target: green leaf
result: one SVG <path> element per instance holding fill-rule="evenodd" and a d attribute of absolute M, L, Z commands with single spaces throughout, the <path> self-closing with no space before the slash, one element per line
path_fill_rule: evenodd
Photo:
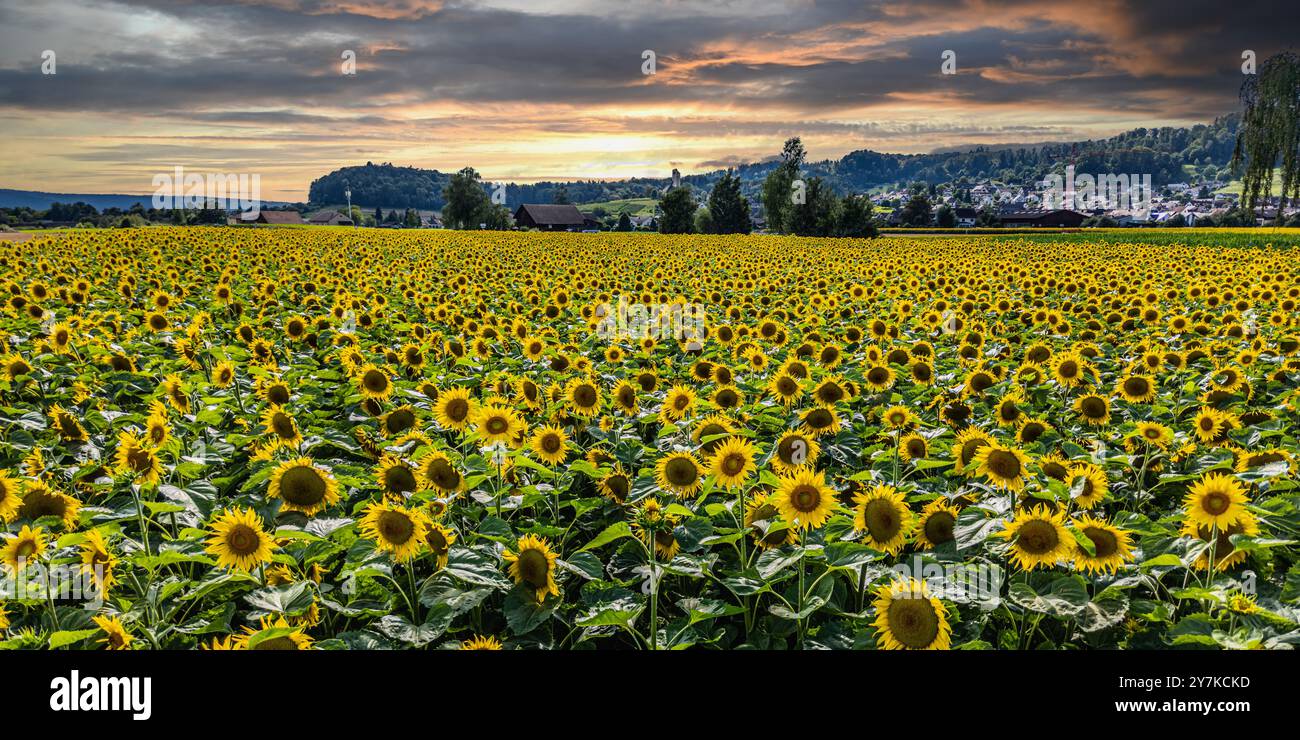
<path fill-rule="evenodd" d="M 56 649 L 79 642 L 95 635 L 101 631 L 97 627 L 92 629 L 71 631 L 58 631 L 53 633 L 49 639 L 49 645 L 50 649 Z"/>
<path fill-rule="evenodd" d="M 633 536 L 628 522 L 618 522 L 609 526 L 586 545 L 577 551 L 582 552 L 596 548 L 625 537 Z"/>

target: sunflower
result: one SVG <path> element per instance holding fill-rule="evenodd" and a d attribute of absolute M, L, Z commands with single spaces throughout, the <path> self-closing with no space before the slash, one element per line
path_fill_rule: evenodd
<path fill-rule="evenodd" d="M 469 424 L 475 413 L 475 405 L 468 390 L 458 387 L 454 387 L 439 394 L 435 406 L 435 418 L 439 425 L 446 429 L 462 431 L 468 428 Z"/>
<path fill-rule="evenodd" d="M 710 472 L 714 475 L 719 487 L 732 488 L 744 484 L 752 475 L 756 467 L 754 459 L 755 450 L 752 444 L 742 437 L 731 436 L 717 447 L 709 463 Z"/>
<path fill-rule="evenodd" d="M 404 460 L 394 455 L 384 453 L 374 470 L 375 478 L 379 486 L 386 495 L 406 496 L 418 490 L 420 486 L 414 468 Z"/>
<path fill-rule="evenodd" d="M 0 471 L 0 523 L 10 523 L 17 515 L 21 501 L 21 497 L 19 493 L 20 485 L 18 480 L 9 476 L 5 471 Z"/>
<path fill-rule="evenodd" d="M 249 571 L 272 560 L 272 550 L 277 546 L 263 529 L 260 520 L 251 508 L 242 510 L 236 508 L 224 512 L 213 521 L 205 551 L 218 557 L 218 567 Z"/>
<path fill-rule="evenodd" d="M 476 430 L 485 442 L 491 444 L 500 443 L 513 446 L 521 435 L 525 432 L 526 426 L 518 413 L 511 409 L 488 402 L 477 409 L 474 418 L 474 425 Z"/>
<path fill-rule="evenodd" d="M 933 500 L 922 509 L 915 530 L 915 539 L 917 546 L 923 549 L 931 549 L 955 540 L 954 530 L 959 510 L 946 499 L 941 497 Z"/>
<path fill-rule="evenodd" d="M 117 563 L 117 559 L 112 552 L 102 534 L 97 530 L 88 530 L 80 546 L 81 573 L 92 578 L 101 594 L 107 594 L 116 583 L 116 578 L 113 570 Z"/>
<path fill-rule="evenodd" d="M 1148 403 L 1154 399 L 1156 395 L 1155 383 L 1149 376 L 1134 374 L 1123 378 L 1118 381 L 1114 392 L 1130 403 Z"/>
<path fill-rule="evenodd" d="M 958 470 L 967 472 L 971 476 L 976 473 L 977 461 L 980 450 L 993 444 L 993 439 L 985 432 L 973 426 L 964 430 L 958 434 L 952 445 L 952 453 Z"/>
<path fill-rule="evenodd" d="M 812 435 L 796 430 L 786 431 L 778 440 L 770 460 L 773 469 L 779 474 L 788 474 L 801 467 L 814 464 L 820 454 L 820 446 Z"/>
<path fill-rule="evenodd" d="M 21 570 L 25 569 L 30 562 L 38 559 L 45 553 L 47 542 L 41 527 L 31 528 L 24 524 L 17 535 L 10 534 L 5 535 L 8 539 L 0 550 L 0 558 L 15 575 Z"/>
<path fill-rule="evenodd" d="M 1173 441 L 1173 432 L 1167 427 L 1155 422 L 1143 421 L 1136 424 L 1134 436 L 1142 441 L 1163 451 L 1167 451 Z"/>
<path fill-rule="evenodd" d="M 769 500 L 777 509 L 785 520 L 794 530 L 814 529 L 823 526 L 836 507 L 836 492 L 826 483 L 824 472 L 816 471 L 809 467 L 803 467 L 779 479 L 776 490 L 770 495 Z"/>
<path fill-rule="evenodd" d="M 1214 528 L 1198 524 L 1189 520 L 1185 521 L 1180 531 L 1181 536 L 1195 538 L 1207 543 L 1213 542 L 1215 571 L 1223 571 L 1244 562 L 1248 556 L 1246 551 L 1238 550 L 1230 538 L 1234 535 L 1257 536 L 1260 531 L 1255 517 L 1248 512 L 1243 512 L 1241 518 L 1224 528 Z M 1209 548 L 1205 548 L 1198 556 L 1192 567 L 1201 570 L 1208 570 L 1211 556 Z"/>
<path fill-rule="evenodd" d="M 315 465 L 311 459 L 304 457 L 283 462 L 273 471 L 267 494 L 268 498 L 277 498 L 283 500 L 283 509 L 287 511 L 298 511 L 310 517 L 339 501 L 338 484 L 330 472 Z"/>
<path fill-rule="evenodd" d="M 221 388 L 227 388 L 235 382 L 236 377 L 234 364 L 228 361 L 222 361 L 213 366 L 210 376 L 210 381 L 214 387 Z"/>
<path fill-rule="evenodd" d="M 699 462 L 693 454 L 685 452 L 673 452 L 660 459 L 656 466 L 656 484 L 663 490 L 684 497 L 690 496 L 700 489 L 704 473 Z"/>
<path fill-rule="evenodd" d="M 880 484 L 856 494 L 853 499 L 855 505 L 854 530 L 865 532 L 863 542 L 874 549 L 894 555 L 901 551 L 914 526 L 914 516 L 907 504 L 903 494 L 890 485 Z"/>
<path fill-rule="evenodd" d="M 1228 427 L 1227 417 L 1225 413 L 1209 406 L 1203 406 L 1192 420 L 1193 432 L 1200 442 L 1208 444 L 1217 442 Z"/>
<path fill-rule="evenodd" d="M 637 387 L 625 380 L 621 380 L 614 388 L 611 395 L 615 408 L 630 416 L 637 415 L 639 407 Z"/>
<path fill-rule="evenodd" d="M 41 480 L 36 480 L 26 484 L 18 512 L 19 517 L 33 521 L 43 517 L 56 517 L 65 529 L 72 529 L 77 523 L 82 502 L 74 497 L 54 490 Z"/>
<path fill-rule="evenodd" d="M 104 643 L 109 650 L 130 650 L 130 644 L 134 638 L 127 632 L 119 617 L 114 616 L 106 617 L 97 615 L 92 617 L 92 621 L 106 634 L 99 642 Z"/>
<path fill-rule="evenodd" d="M 938 599 L 931 596 L 923 582 L 913 579 L 900 579 L 878 590 L 873 604 L 877 615 L 872 624 L 877 630 L 877 642 L 880 647 L 890 650 L 946 650 L 950 648 L 951 627 L 948 622 L 946 609 Z"/>
<path fill-rule="evenodd" d="M 48 415 L 63 442 L 84 442 L 87 438 L 86 431 L 77 418 L 58 404 L 53 404 L 48 411 Z"/>
<path fill-rule="evenodd" d="M 803 431 L 816 438 L 837 432 L 841 426 L 841 420 L 834 410 L 823 407 L 815 407 L 804 411 L 800 418 Z"/>
<path fill-rule="evenodd" d="M 190 408 L 190 397 L 179 374 L 170 374 L 164 378 L 161 388 L 169 404 L 180 413 L 188 413 Z"/>
<path fill-rule="evenodd" d="M 974 462 L 977 474 L 987 477 L 995 486 L 1012 491 L 1020 491 L 1025 483 L 1029 458 L 1022 450 L 993 442 L 982 446 L 976 451 Z"/>
<path fill-rule="evenodd" d="M 456 542 L 456 533 L 439 522 L 430 520 L 424 538 L 426 544 L 435 557 L 436 565 L 439 570 L 445 568 L 449 557 L 450 548 Z"/>
<path fill-rule="evenodd" d="M 1110 407 L 1109 402 L 1105 397 L 1095 394 L 1086 394 L 1076 399 L 1073 408 L 1082 418 L 1085 423 L 1095 426 L 1101 426 L 1107 424 L 1110 419 Z"/>
<path fill-rule="evenodd" d="M 798 530 L 787 525 L 780 520 L 780 511 L 773 502 L 770 494 L 753 496 L 746 502 L 745 522 L 757 547 L 761 549 L 773 549 L 784 545 L 797 543 L 799 539 Z"/>
<path fill-rule="evenodd" d="M 275 444 L 291 448 L 295 448 L 301 443 L 303 438 L 293 417 L 281 407 L 277 405 L 272 405 L 264 411 L 261 419 L 264 429 L 264 433 L 270 436 Z"/>
<path fill-rule="evenodd" d="M 1220 531 L 1235 523 L 1248 513 L 1245 508 L 1248 501 L 1245 488 L 1237 478 L 1228 474 L 1210 473 L 1190 486 L 1183 503 L 1187 521 L 1209 528 L 1217 527 Z"/>
<path fill-rule="evenodd" d="M 1088 361 L 1074 351 L 1057 354 L 1052 361 L 1052 374 L 1057 383 L 1067 388 L 1077 387 L 1093 371 Z"/>
<path fill-rule="evenodd" d="M 1071 466 L 1064 482 L 1066 487 L 1070 489 L 1074 502 L 1081 508 L 1086 510 L 1091 509 L 1106 498 L 1109 488 L 1109 483 L 1104 469 L 1089 462 L 1082 462 Z"/>
<path fill-rule="evenodd" d="M 508 572 L 517 585 L 531 590 L 538 602 L 544 601 L 548 595 L 561 595 L 555 578 L 557 554 L 551 551 L 547 540 L 533 535 L 525 535 L 519 539 L 515 550 L 506 549 L 503 556 L 508 566 Z"/>
<path fill-rule="evenodd" d="M 363 536 L 374 541 L 380 550 L 390 553 L 394 559 L 400 562 L 408 560 L 416 555 L 425 541 L 430 522 L 422 512 L 387 502 L 372 502 L 366 506 L 364 515 L 360 521 L 360 527 Z"/>
<path fill-rule="evenodd" d="M 1025 570 L 1033 570 L 1039 567 L 1051 567 L 1061 560 L 1071 558 L 1076 540 L 1063 525 L 1064 511 L 1050 512 L 1046 507 L 1038 506 L 1030 510 L 1021 509 L 998 535 L 1011 541 L 1010 556 L 1015 563 Z"/>
<path fill-rule="evenodd" d="M 834 407 L 837 403 L 851 399 L 851 394 L 843 378 L 833 375 L 825 378 L 812 389 L 811 396 L 815 403 L 828 407 Z"/>
<path fill-rule="evenodd" d="M 887 428 L 893 430 L 906 430 L 915 426 L 919 421 L 918 417 L 908 407 L 900 405 L 896 405 L 887 409 L 881 413 L 881 422 Z"/>
<path fill-rule="evenodd" d="M 1077 542 L 1073 558 L 1074 568 L 1079 571 L 1094 573 L 1114 573 L 1126 563 L 1134 558 L 1131 548 L 1131 535 L 1126 531 L 1118 528 L 1101 519 L 1084 515 L 1075 522 L 1076 528 L 1089 540 L 1093 547 L 1093 552 L 1089 553 L 1082 543 Z"/>
<path fill-rule="evenodd" d="M 601 393 L 599 387 L 593 380 L 579 377 L 571 379 L 564 389 L 564 396 L 572 412 L 576 415 L 589 418 L 598 414 L 601 403 Z"/>
<path fill-rule="evenodd" d="M 1237 454 L 1237 459 L 1235 468 L 1237 472 L 1244 472 L 1269 465 L 1278 465 L 1288 474 L 1293 470 L 1293 455 L 1280 447 L 1255 451 L 1240 450 Z"/>
<path fill-rule="evenodd" d="M 896 374 L 888 365 L 878 364 L 869 368 L 863 377 L 867 385 L 873 390 L 878 392 L 886 390 L 893 386 L 896 380 Z"/>
<path fill-rule="evenodd" d="M 475 636 L 470 639 L 460 643 L 460 650 L 503 650 L 502 644 L 497 638 L 490 636 Z"/>
<path fill-rule="evenodd" d="M 265 650 L 294 651 L 311 649 L 314 640 L 300 628 L 294 628 L 282 614 L 273 618 L 269 616 L 262 617 L 257 628 L 245 626 L 242 634 L 234 639 L 234 648 L 246 650 Z"/>
<path fill-rule="evenodd" d="M 601 477 L 598 483 L 598 489 L 602 495 L 620 503 L 625 502 L 631 491 L 632 481 L 619 465 L 615 467 L 611 472 Z"/>
<path fill-rule="evenodd" d="M 430 487 L 445 493 L 452 493 L 460 491 L 464 486 L 464 478 L 447 455 L 440 451 L 433 450 L 427 452 L 417 460 L 419 468 L 419 477 L 426 488 Z"/>
<path fill-rule="evenodd" d="M 693 411 L 697 398 L 695 392 L 687 386 L 680 384 L 676 384 L 666 394 L 660 412 L 660 418 L 665 423 L 670 423 L 682 420 Z"/>
<path fill-rule="evenodd" d="M 418 422 L 418 417 L 414 408 L 409 405 L 402 405 L 390 411 L 382 416 L 379 421 L 381 431 L 386 438 L 401 435 L 415 428 Z"/>
<path fill-rule="evenodd" d="M 568 448 L 568 437 L 562 429 L 553 425 L 548 425 L 538 429 L 532 437 L 531 448 L 541 460 L 550 465 L 556 465 L 563 462 L 567 456 Z"/>
<path fill-rule="evenodd" d="M 782 405 L 788 407 L 794 403 L 803 393 L 803 387 L 797 378 L 789 374 L 782 372 L 776 374 L 769 383 L 768 390 Z"/>
<path fill-rule="evenodd" d="M 385 400 L 390 397 L 394 389 L 393 383 L 388 373 L 382 368 L 372 363 L 368 363 L 355 370 L 354 378 L 358 391 L 363 399 Z"/>
<path fill-rule="evenodd" d="M 164 407 L 159 407 L 146 419 L 144 437 L 144 441 L 150 448 L 157 450 L 164 446 L 169 440 L 171 436 L 170 423 Z"/>

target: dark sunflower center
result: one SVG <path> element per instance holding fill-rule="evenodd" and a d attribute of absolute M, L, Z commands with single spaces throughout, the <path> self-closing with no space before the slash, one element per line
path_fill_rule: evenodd
<path fill-rule="evenodd" d="M 408 542 L 414 534 L 415 526 L 411 519 L 403 513 L 394 511 L 385 511 L 379 516 L 377 530 L 384 540 L 395 545 L 402 545 Z"/>
<path fill-rule="evenodd" d="M 939 635 L 939 617 L 928 599 L 916 597 L 894 598 L 890 604 L 887 617 L 890 630 L 896 640 L 909 648 L 916 649 L 926 648 L 936 640 Z"/>
<path fill-rule="evenodd" d="M 969 440 L 962 445 L 960 453 L 961 459 L 963 466 L 968 464 L 973 460 L 978 449 L 989 444 L 986 440 L 978 438 Z"/>
<path fill-rule="evenodd" d="M 945 511 L 939 511 L 928 517 L 924 526 L 924 532 L 927 539 L 937 545 L 952 541 L 954 537 L 954 531 L 955 519 L 951 514 Z"/>
<path fill-rule="evenodd" d="M 410 428 L 415 424 L 415 417 L 413 412 L 407 409 L 398 409 L 387 416 L 385 423 L 387 430 L 391 433 L 397 433 Z"/>
<path fill-rule="evenodd" d="M 544 451 L 549 454 L 553 454 L 557 452 L 561 449 L 561 441 L 557 434 L 546 434 L 541 441 L 541 446 Z"/>
<path fill-rule="evenodd" d="M 1081 408 L 1085 416 L 1092 418 L 1101 418 L 1106 415 L 1107 409 L 1105 401 L 1098 397 L 1092 396 L 1084 399 L 1081 404 Z"/>
<path fill-rule="evenodd" d="M 317 504 L 325 498 L 327 487 L 326 482 L 315 469 L 305 466 L 299 466 L 288 469 L 283 475 L 280 482 L 280 492 L 284 499 L 290 503 L 300 506 L 312 506 Z"/>
<path fill-rule="evenodd" d="M 814 409 L 806 418 L 807 422 L 813 429 L 819 429 L 829 427 L 833 418 L 828 411 L 821 409 Z"/>
<path fill-rule="evenodd" d="M 665 468 L 665 476 L 673 485 L 681 487 L 692 485 L 698 477 L 698 470 L 692 461 L 684 458 L 676 458 L 669 461 Z"/>
<path fill-rule="evenodd" d="M 274 385 L 269 388 L 267 392 L 267 397 L 270 402 L 279 405 L 286 404 L 289 400 L 289 393 L 287 387 L 280 385 Z"/>
<path fill-rule="evenodd" d="M 286 414 L 282 413 L 277 413 L 272 417 L 271 426 L 275 434 L 283 439 L 291 439 L 295 438 L 297 433 L 293 419 Z"/>
<path fill-rule="evenodd" d="M 502 417 L 492 417 L 487 421 L 486 428 L 490 434 L 502 434 L 509 430 L 509 425 L 506 419 Z"/>
<path fill-rule="evenodd" d="M 36 543 L 30 540 L 23 540 L 18 546 L 16 552 L 18 558 L 23 559 L 31 557 L 36 551 Z"/>
<path fill-rule="evenodd" d="M 1130 396 L 1143 396 L 1147 395 L 1150 389 L 1149 384 L 1145 378 L 1130 378 L 1124 381 L 1124 389 Z"/>
<path fill-rule="evenodd" d="M 260 544 L 260 537 L 251 527 L 245 524 L 237 524 L 227 533 L 226 543 L 230 550 L 237 555 L 244 556 L 250 555 L 257 551 Z"/>
<path fill-rule="evenodd" d="M 746 463 L 745 457 L 738 453 L 730 453 L 721 460 L 721 467 L 724 473 L 728 475 L 738 475 L 743 471 Z"/>
<path fill-rule="evenodd" d="M 547 578 L 549 571 L 549 561 L 544 553 L 536 549 L 525 549 L 519 555 L 517 560 L 518 570 L 522 579 L 531 586 L 535 588 L 541 588 L 547 585 Z"/>
<path fill-rule="evenodd" d="M 445 459 L 438 457 L 429 462 L 425 469 L 426 475 L 435 485 L 444 490 L 450 490 L 456 488 L 460 482 L 460 475 Z"/>
<path fill-rule="evenodd" d="M 889 377 L 889 372 L 886 368 L 876 367 L 870 370 L 866 377 L 868 382 L 877 385 L 881 385 L 887 382 Z"/>
<path fill-rule="evenodd" d="M 1212 492 L 1203 497 L 1202 501 L 1202 505 L 1205 511 L 1213 515 L 1220 515 L 1229 509 L 1231 502 L 1230 498 L 1225 494 L 1218 492 Z"/>
<path fill-rule="evenodd" d="M 298 650 L 298 645 L 288 636 L 280 636 L 260 641 L 253 649 L 258 650 Z"/>
<path fill-rule="evenodd" d="M 583 384 L 575 388 L 573 397 L 576 404 L 583 408 L 594 406 L 596 401 L 596 391 L 591 385 Z"/>
<path fill-rule="evenodd" d="M 1049 522 L 1038 520 L 1033 520 L 1025 523 L 1019 530 L 1017 542 L 1021 549 L 1032 555 L 1042 555 L 1050 552 L 1059 544 L 1059 538 L 1056 528 Z"/>
<path fill-rule="evenodd" d="M 607 477 L 605 481 L 605 485 L 615 499 L 622 501 L 626 498 L 630 490 L 629 480 L 625 475 L 619 474 L 615 474 Z"/>
<path fill-rule="evenodd" d="M 430 529 L 425 539 L 426 543 L 435 554 L 440 556 L 449 550 L 449 545 L 446 536 L 436 527 Z"/>
<path fill-rule="evenodd" d="M 802 513 L 808 513 L 816 510 L 820 505 L 822 496 L 820 491 L 816 487 L 808 485 L 799 485 L 790 493 L 790 501 L 793 507 L 798 511 Z"/>
<path fill-rule="evenodd" d="M 841 400 L 844 396 L 844 391 L 839 385 L 832 383 L 822 385 L 818 390 L 818 399 L 827 403 L 833 403 Z"/>
<path fill-rule="evenodd" d="M 459 422 L 464 420 L 468 414 L 469 408 L 468 402 L 463 399 L 457 398 L 449 401 L 445 408 L 446 415 L 453 421 Z"/>
<path fill-rule="evenodd" d="M 386 490 L 397 493 L 408 493 L 416 490 L 417 484 L 413 471 L 403 465 L 396 465 L 384 471 L 384 481 Z"/>
<path fill-rule="evenodd" d="M 389 382 L 387 376 L 382 372 L 378 370 L 370 370 L 365 373 L 362 382 L 364 387 L 369 391 L 373 393 L 379 393 L 384 391 L 388 388 Z"/>
<path fill-rule="evenodd" d="M 689 397 L 684 394 L 676 396 L 673 402 L 673 407 L 679 411 L 685 410 L 688 406 L 690 401 Z"/>
<path fill-rule="evenodd" d="M 1104 529 L 1093 527 L 1087 527 L 1082 531 L 1094 545 L 1096 558 L 1103 558 L 1108 557 L 1114 554 L 1118 551 L 1118 541 L 1114 534 Z"/>
<path fill-rule="evenodd" d="M 901 519 L 894 503 L 884 499 L 874 499 L 867 504 L 865 509 L 864 518 L 867 529 L 874 541 L 882 543 L 893 539 L 898 533 L 901 527 Z"/>
<path fill-rule="evenodd" d="M 136 448 L 129 451 L 127 457 L 128 464 L 135 473 L 145 472 L 151 469 L 153 461 L 152 455 L 149 451 L 142 448 Z"/>
<path fill-rule="evenodd" d="M 1078 365 L 1075 361 L 1071 360 L 1062 362 L 1058 369 L 1058 374 L 1064 378 L 1072 378 L 1078 375 L 1079 369 Z"/>

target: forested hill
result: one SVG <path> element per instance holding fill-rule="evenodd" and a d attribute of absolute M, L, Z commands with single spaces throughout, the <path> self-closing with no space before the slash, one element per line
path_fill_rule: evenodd
<path fill-rule="evenodd" d="M 811 176 L 824 177 L 838 194 L 864 191 L 874 187 L 920 181 L 932 183 L 991 180 L 1026 185 L 1073 162 L 1078 173 L 1150 173 L 1156 186 L 1189 179 L 1185 167 L 1189 165 L 1201 176 L 1226 178 L 1236 132 L 1237 117 L 1231 114 L 1210 124 L 1183 128 L 1138 128 L 1106 139 L 1054 144 L 1008 145 L 914 155 L 857 150 L 839 159 L 807 163 L 803 169 Z M 314 205 L 345 203 L 345 182 L 352 187 L 352 203 L 364 207 L 441 209 L 444 204 L 442 193 L 451 173 L 368 162 L 365 166 L 343 167 L 312 182 L 308 196 Z M 658 196 L 671 180 L 666 177 L 605 181 L 546 182 L 507 185 L 507 205 L 513 208 L 522 203 L 549 203 L 564 198 L 575 203 Z M 745 194 L 755 198 L 774 162 L 757 162 L 736 167 Z M 684 182 L 697 188 L 708 189 L 723 170 L 683 177 Z"/>

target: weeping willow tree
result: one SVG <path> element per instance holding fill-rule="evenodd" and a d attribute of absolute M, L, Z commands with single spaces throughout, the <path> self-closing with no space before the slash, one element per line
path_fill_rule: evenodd
<path fill-rule="evenodd" d="M 1257 74 L 1249 75 L 1243 84 L 1240 95 L 1244 108 L 1235 144 L 1232 166 L 1234 174 L 1238 173 L 1244 160 L 1242 203 L 1252 211 L 1260 201 L 1270 198 L 1275 169 L 1281 169 L 1281 189 L 1275 224 L 1281 225 L 1288 198 L 1300 200 L 1300 71 L 1300 57 L 1289 51 L 1271 57 L 1260 65 Z"/>

